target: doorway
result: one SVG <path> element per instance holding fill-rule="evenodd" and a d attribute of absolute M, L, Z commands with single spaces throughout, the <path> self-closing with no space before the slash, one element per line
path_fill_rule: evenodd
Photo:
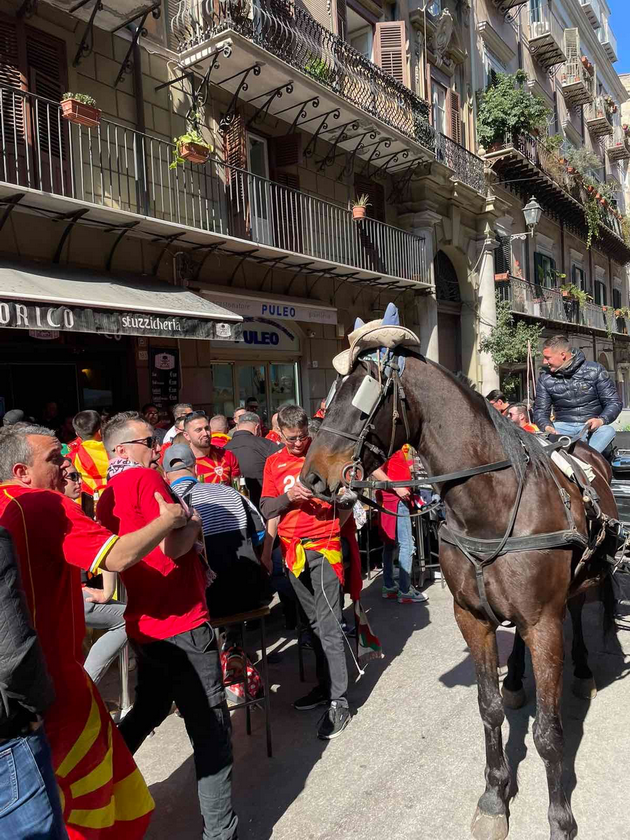
<path fill-rule="evenodd" d="M 211 364 L 212 394 L 211 409 L 213 414 L 217 412 L 231 418 L 235 409 L 245 405 L 249 399 L 255 399 L 258 404 L 258 413 L 264 426 L 270 427 L 272 415 L 283 405 L 300 402 L 299 366 L 297 362 L 242 362 L 216 362 Z"/>
<path fill-rule="evenodd" d="M 270 185 L 269 180 L 268 147 L 267 140 L 254 134 L 247 132 L 247 163 L 249 172 L 258 177 L 252 177 L 249 192 L 251 233 L 253 241 L 268 244 L 273 244 L 271 226 L 269 216 L 269 195 Z"/>

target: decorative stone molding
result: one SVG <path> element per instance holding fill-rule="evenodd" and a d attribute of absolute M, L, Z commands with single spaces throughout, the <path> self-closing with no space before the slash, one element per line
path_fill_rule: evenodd
<path fill-rule="evenodd" d="M 480 21 L 477 25 L 477 32 L 492 53 L 507 67 L 516 56 L 516 52 L 507 44 L 494 28 L 488 20 Z"/>
<path fill-rule="evenodd" d="M 454 18 L 449 10 L 445 8 L 438 17 L 426 16 L 418 9 L 414 9 L 410 14 L 410 21 L 413 27 L 422 35 L 421 44 L 424 37 L 426 20 L 427 60 L 448 75 L 453 76 L 456 66 L 464 63 L 468 54 L 461 44 L 461 40 L 455 26 Z"/>

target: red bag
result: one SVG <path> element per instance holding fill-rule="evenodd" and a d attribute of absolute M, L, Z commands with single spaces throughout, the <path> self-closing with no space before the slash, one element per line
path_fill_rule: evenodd
<path fill-rule="evenodd" d="M 241 702 L 246 700 L 243 679 L 243 674 L 246 669 L 248 699 L 257 699 L 263 692 L 263 681 L 258 671 L 248 658 L 244 650 L 239 645 L 233 645 L 222 651 L 220 657 L 224 683 L 229 700 L 233 702 Z"/>

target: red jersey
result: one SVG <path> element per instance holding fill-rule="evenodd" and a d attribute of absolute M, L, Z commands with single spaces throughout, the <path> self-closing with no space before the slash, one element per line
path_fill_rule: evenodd
<path fill-rule="evenodd" d="M 211 445 L 220 448 L 224 448 L 230 440 L 229 435 L 224 433 L 213 433 L 211 437 Z"/>
<path fill-rule="evenodd" d="M 120 574 L 127 590 L 128 601 L 125 614 L 128 635 L 140 642 L 147 643 L 194 629 L 209 619 L 205 594 L 206 585 L 205 570 L 194 547 L 180 558 L 171 559 L 157 546 L 142 561 Z M 159 515 L 159 508 L 153 494 L 158 493 L 170 504 L 174 501 L 170 488 L 156 469 L 132 468 L 112 477 L 101 495 L 97 507 L 97 518 L 113 531 L 121 535 L 133 532 L 145 526 Z"/>
<path fill-rule="evenodd" d="M 82 641 L 85 633 L 84 611 L 79 570 L 96 571 L 119 537 L 86 516 L 75 502 L 55 491 L 30 489 L 15 485 L 3 485 L 0 489 L 0 524 L 8 530 L 14 542 L 31 619 L 38 636 L 54 686 L 56 700 L 44 716 L 47 735 L 51 746 L 56 781 L 60 789 L 64 818 L 70 840 L 139 840 L 145 835 L 153 805 L 149 792 L 128 750 L 93 684 L 83 669 Z M 93 818 L 102 811 L 108 818 Z"/>
<path fill-rule="evenodd" d="M 333 537 L 338 539 L 340 531 L 339 520 L 331 504 L 315 499 L 293 503 L 290 508 L 281 515 L 277 533 L 286 539 L 301 538 L 319 539 Z M 268 457 L 265 463 L 261 497 L 277 497 L 287 492 L 296 482 L 305 460 L 306 452 L 300 457 L 293 456 L 285 448 Z"/>
<path fill-rule="evenodd" d="M 279 433 L 272 429 L 265 436 L 265 438 L 271 440 L 275 443 L 279 443 L 283 441 Z"/>
<path fill-rule="evenodd" d="M 409 445 L 405 444 L 401 449 L 395 452 L 381 468 L 386 474 L 389 480 L 396 481 L 411 481 L 411 458 Z M 381 512 L 379 516 L 379 527 L 382 539 L 387 542 L 396 542 L 397 534 L 397 517 Z M 377 491 L 377 500 L 382 506 L 393 513 L 397 512 L 400 497 L 393 491 Z"/>
<path fill-rule="evenodd" d="M 234 479 L 240 476 L 240 469 L 235 455 L 230 451 L 211 445 L 209 455 L 196 458 L 196 473 L 200 482 L 216 484 L 220 483 L 230 485 Z"/>

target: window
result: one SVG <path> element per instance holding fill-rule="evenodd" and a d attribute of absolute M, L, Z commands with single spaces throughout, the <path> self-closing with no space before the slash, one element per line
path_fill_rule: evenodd
<path fill-rule="evenodd" d="M 494 257 L 495 275 L 511 275 L 511 264 L 512 260 L 511 247 L 511 239 L 509 235 L 504 236 L 497 233 L 496 238 L 499 246 L 494 251 Z"/>
<path fill-rule="evenodd" d="M 587 282 L 586 274 L 583 268 L 577 265 L 573 265 L 572 270 L 572 283 L 580 289 L 588 293 L 591 293 L 591 289 Z"/>
<path fill-rule="evenodd" d="M 617 309 L 621 308 L 622 304 L 622 295 L 620 290 L 616 288 L 613 288 L 612 295 L 613 308 Z"/>
<path fill-rule="evenodd" d="M 529 6 L 530 8 L 530 23 L 537 23 L 541 22 L 543 13 L 543 0 L 530 0 Z"/>
<path fill-rule="evenodd" d="M 557 284 L 556 267 L 555 260 L 547 255 L 539 252 L 535 252 L 534 257 L 535 278 L 534 282 L 539 286 L 549 289 L 556 288 Z"/>
<path fill-rule="evenodd" d="M 431 0 L 427 6 L 427 10 L 431 15 L 436 16 L 440 15 L 442 8 L 442 4 L 441 0 Z"/>
<path fill-rule="evenodd" d="M 350 40 L 350 45 L 368 60 L 372 61 L 373 33 L 372 28 L 370 27 L 358 33 L 352 33 Z"/>
<path fill-rule="evenodd" d="M 507 69 L 491 51 L 486 46 L 484 53 L 484 64 L 486 75 L 486 87 L 496 84 L 498 74 L 507 74 Z"/>
<path fill-rule="evenodd" d="M 595 285 L 595 292 L 594 296 L 595 300 L 595 303 L 603 306 L 607 306 L 607 288 L 605 282 L 600 280 L 596 280 Z"/>
<path fill-rule="evenodd" d="M 446 103 L 447 91 L 445 87 L 434 81 L 432 83 L 432 109 L 433 125 L 436 130 L 443 134 L 447 134 Z"/>

